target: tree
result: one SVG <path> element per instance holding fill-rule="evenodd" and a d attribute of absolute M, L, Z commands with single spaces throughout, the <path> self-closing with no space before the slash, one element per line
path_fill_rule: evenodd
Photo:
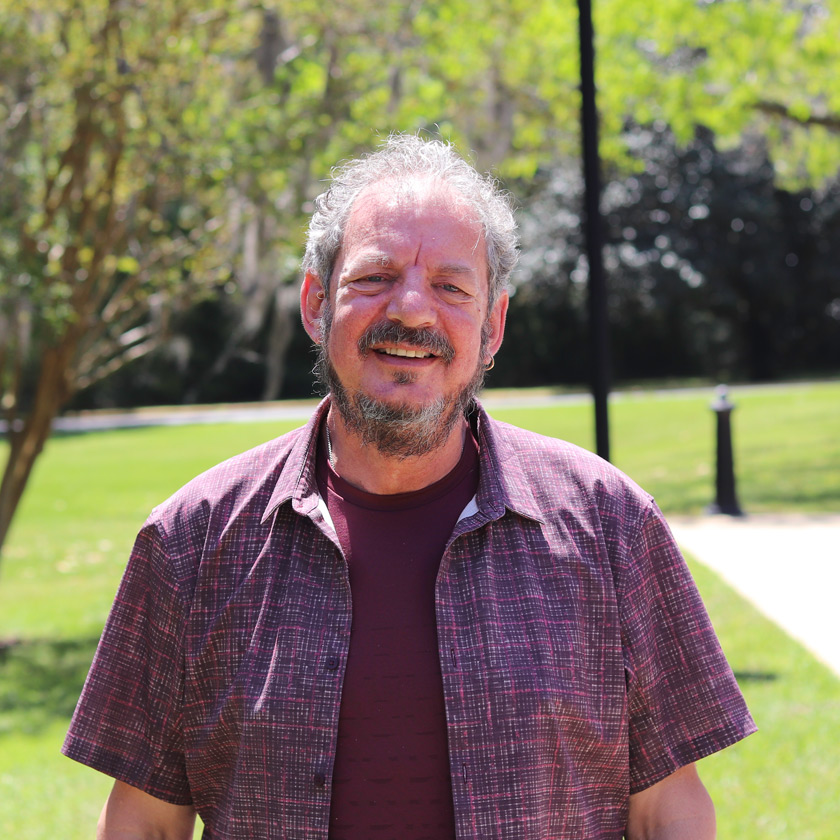
<path fill-rule="evenodd" d="M 616 160 L 627 150 L 623 128 L 628 116 L 638 125 L 661 124 L 671 129 L 681 146 L 692 141 L 697 124 L 712 130 L 721 149 L 736 147 L 745 135 L 764 138 L 778 181 L 788 187 L 822 183 L 835 176 L 840 155 L 840 98 L 838 23 L 840 4 L 835 0 L 799 4 L 780 0 L 764 0 L 760 3 L 669 0 L 647 5 L 609 0 L 598 5 L 596 27 L 599 37 L 599 88 L 604 126 L 604 149 L 608 160 Z"/>
<path fill-rule="evenodd" d="M 52 419 L 71 394 L 157 344 L 171 308 L 182 298 L 179 280 L 201 253 L 186 221 L 179 218 L 177 200 L 181 189 L 164 149 L 179 121 L 173 110 L 184 91 L 176 86 L 169 102 L 142 84 L 146 73 L 174 72 L 175 62 L 161 50 L 140 51 L 128 40 L 125 14 L 117 2 L 101 6 L 61 4 L 36 6 L 23 16 L 4 8 L 2 40 L 3 188 L 3 248 L 0 373 L 10 450 L 0 489 L 0 545 L 33 466 L 49 433 Z M 173 15 L 152 21 L 147 14 L 131 25 L 150 34 L 160 24 L 159 41 L 182 34 L 185 21 Z M 195 65 L 187 60 L 172 81 L 183 84 Z"/>
<path fill-rule="evenodd" d="M 33 467 L 49 434 L 52 419 L 72 395 L 162 344 L 171 315 L 228 276 L 216 238 L 224 223 L 225 197 L 231 163 L 225 137 L 225 116 L 231 113 L 227 78 L 236 73 L 259 19 L 247 5 L 116 0 L 95 3 L 33 2 L 20 12 L 7 2 L 1 8 L 0 164 L 4 173 L 0 227 L 0 383 L 9 450 L 0 490 L 0 547 Z"/>
<path fill-rule="evenodd" d="M 688 146 L 678 146 L 670 130 L 634 128 L 631 143 L 642 167 L 631 175 L 615 172 L 604 189 L 605 259 L 610 285 L 610 313 L 616 376 L 625 379 L 696 376 L 761 381 L 785 376 L 835 371 L 840 363 L 840 347 L 836 340 L 840 310 L 840 281 L 835 270 L 840 233 L 840 207 L 837 180 L 823 189 L 786 190 L 777 185 L 764 143 L 747 140 L 734 149 L 718 150 L 710 132 L 700 129 Z M 586 261 L 580 229 L 581 183 L 576 170 L 560 165 L 541 174 L 522 203 L 523 258 L 509 315 L 509 338 L 517 343 L 516 359 L 500 358 L 493 376 L 499 384 L 584 380 L 580 348 L 586 339 L 585 296 Z"/>

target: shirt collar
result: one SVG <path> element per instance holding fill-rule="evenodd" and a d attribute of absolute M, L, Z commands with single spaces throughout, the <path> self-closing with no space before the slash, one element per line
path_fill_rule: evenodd
<path fill-rule="evenodd" d="M 318 406 L 306 425 L 295 433 L 291 446 L 261 520 L 264 523 L 281 504 L 291 501 L 293 510 L 301 515 L 308 516 L 317 508 L 320 500 L 316 482 L 316 453 L 318 436 L 321 424 L 329 408 L 330 401 L 328 396 Z"/>
<path fill-rule="evenodd" d="M 522 455 L 516 442 L 523 431 L 491 419 L 477 399 L 468 413 L 479 443 L 480 477 L 475 501 L 479 512 L 489 520 L 500 519 L 507 509 L 531 519 L 543 521 L 541 509 L 533 493 L 524 468 Z M 296 434 L 262 518 L 264 523 L 281 504 L 291 500 L 293 511 L 308 517 L 319 506 L 320 498 L 316 481 L 316 452 L 319 430 L 330 405 L 328 396 L 319 405 L 306 425 Z M 511 434 L 499 434 L 505 430 L 510 430 Z"/>
<path fill-rule="evenodd" d="M 480 450 L 480 476 L 476 502 L 479 509 L 490 519 L 499 519 L 506 509 L 536 521 L 543 522 L 542 510 L 534 494 L 527 470 L 527 461 L 523 456 L 522 447 L 518 444 L 527 433 L 521 429 L 492 419 L 477 400 L 470 415 L 475 424 Z"/>

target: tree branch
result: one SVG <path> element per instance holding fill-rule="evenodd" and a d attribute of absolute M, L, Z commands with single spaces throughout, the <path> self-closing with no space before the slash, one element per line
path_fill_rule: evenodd
<path fill-rule="evenodd" d="M 830 114 L 818 115 L 810 113 L 806 116 L 800 116 L 791 111 L 790 107 L 783 103 L 767 100 L 759 100 L 754 106 L 760 112 L 805 126 L 820 126 L 834 132 L 840 132 L 840 114 Z"/>
<path fill-rule="evenodd" d="M 120 352 L 127 346 L 138 342 L 153 334 L 165 334 L 166 318 L 161 312 L 155 312 L 150 305 L 139 305 L 136 301 L 134 307 L 125 309 L 116 317 L 108 321 L 100 320 L 92 335 L 90 330 L 81 336 L 78 347 L 78 361 L 75 366 L 75 378 L 83 377 L 110 357 Z"/>
<path fill-rule="evenodd" d="M 161 335 L 154 335 L 141 343 L 135 344 L 108 358 L 100 357 L 89 371 L 85 373 L 79 373 L 74 383 L 79 391 L 87 388 L 120 369 L 130 362 L 146 355 L 161 346 L 163 339 Z"/>

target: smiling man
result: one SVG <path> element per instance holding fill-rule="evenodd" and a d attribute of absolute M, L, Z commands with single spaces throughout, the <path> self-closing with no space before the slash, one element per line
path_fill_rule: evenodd
<path fill-rule="evenodd" d="M 64 747 L 66 754 L 117 779 L 100 818 L 99 838 L 189 838 L 197 811 L 212 838 L 312 838 L 316 840 L 453 840 L 713 838 L 714 810 L 693 763 L 755 730 L 679 551 L 653 500 L 623 474 L 586 451 L 491 420 L 475 398 L 502 342 L 508 301 L 506 284 L 516 259 L 515 223 L 506 197 L 443 143 L 394 136 L 379 151 L 338 170 L 311 219 L 301 292 L 302 323 L 318 348 L 317 371 L 329 394 L 307 426 L 220 465 L 194 480 L 152 512 L 137 541 Z"/>
<path fill-rule="evenodd" d="M 303 325 L 320 348 L 318 368 L 335 402 L 325 425 L 337 442 L 332 454 L 340 476 L 369 492 L 383 494 L 420 489 L 445 476 L 461 457 L 467 428 L 465 414 L 483 379 L 484 373 L 501 342 L 507 305 L 507 294 L 490 292 L 485 239 L 481 223 L 465 198 L 444 182 L 426 175 L 379 181 L 366 188 L 356 197 L 329 280 L 309 268 L 302 286 Z"/>

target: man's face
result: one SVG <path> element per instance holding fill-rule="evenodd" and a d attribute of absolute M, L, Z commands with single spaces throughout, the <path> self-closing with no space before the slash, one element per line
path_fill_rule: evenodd
<path fill-rule="evenodd" d="M 450 189 L 425 180 L 402 185 L 386 180 L 367 189 L 356 200 L 330 282 L 330 302 L 324 302 L 322 341 L 328 383 L 345 423 L 379 447 L 383 430 L 370 431 L 370 422 L 384 426 L 390 439 L 396 433 L 401 442 L 379 448 L 397 455 L 419 454 L 443 442 L 465 406 L 481 385 L 484 366 L 501 342 L 507 299 L 503 294 L 489 313 L 486 249 L 481 226 L 466 201 Z"/>

